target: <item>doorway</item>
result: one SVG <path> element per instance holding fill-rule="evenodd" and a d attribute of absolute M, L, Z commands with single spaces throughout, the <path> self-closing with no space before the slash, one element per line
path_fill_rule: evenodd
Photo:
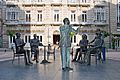
<path fill-rule="evenodd" d="M 60 40 L 60 35 L 53 35 L 53 44 L 58 44 L 58 43 Z"/>

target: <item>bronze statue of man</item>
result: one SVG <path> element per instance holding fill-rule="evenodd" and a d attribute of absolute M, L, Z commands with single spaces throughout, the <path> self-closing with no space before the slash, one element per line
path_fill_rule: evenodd
<path fill-rule="evenodd" d="M 70 56 L 71 42 L 71 38 L 70 33 L 72 32 L 77 33 L 78 32 L 78 28 L 77 30 L 73 29 L 71 25 L 70 26 L 70 22 L 68 18 L 64 18 L 63 23 L 65 24 L 61 26 L 60 26 L 59 30 L 60 28 L 60 40 L 59 45 L 61 49 L 61 54 L 62 66 L 62 70 L 72 70 L 74 69 L 70 68 Z"/>

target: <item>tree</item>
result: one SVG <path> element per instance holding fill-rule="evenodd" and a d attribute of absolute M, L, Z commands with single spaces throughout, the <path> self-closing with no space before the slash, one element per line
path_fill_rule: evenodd
<path fill-rule="evenodd" d="M 15 31 L 9 30 L 7 30 L 7 35 L 10 36 L 11 39 L 14 35 L 15 37 Z"/>
<path fill-rule="evenodd" d="M 100 31 L 103 33 L 104 37 L 104 38 L 110 36 L 110 35 L 111 34 L 106 31 L 102 31 L 104 30 Z"/>
<path fill-rule="evenodd" d="M 15 31 L 7 30 L 7 34 L 11 37 L 13 37 L 15 35 Z"/>

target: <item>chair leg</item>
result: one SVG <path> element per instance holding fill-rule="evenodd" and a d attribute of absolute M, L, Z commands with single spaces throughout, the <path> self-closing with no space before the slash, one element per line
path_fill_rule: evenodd
<path fill-rule="evenodd" d="M 20 55 L 18 55 L 18 64 L 20 64 Z"/>
<path fill-rule="evenodd" d="M 55 60 L 55 53 L 53 53 L 54 57 L 54 62 Z"/>
<path fill-rule="evenodd" d="M 83 62 L 85 63 L 86 56 L 85 52 L 84 55 Z"/>
<path fill-rule="evenodd" d="M 31 54 L 31 59 L 32 57 L 32 52 Z"/>
<path fill-rule="evenodd" d="M 97 54 L 95 54 L 95 62 L 97 65 Z"/>
<path fill-rule="evenodd" d="M 91 63 L 91 55 L 89 51 L 86 55 L 87 59 L 87 65 L 90 65 Z"/>
<path fill-rule="evenodd" d="M 47 53 L 47 60 L 49 60 L 49 55 L 50 55 L 48 51 Z"/>
<path fill-rule="evenodd" d="M 13 55 L 13 56 L 12 65 L 15 58 L 15 55 Z"/>

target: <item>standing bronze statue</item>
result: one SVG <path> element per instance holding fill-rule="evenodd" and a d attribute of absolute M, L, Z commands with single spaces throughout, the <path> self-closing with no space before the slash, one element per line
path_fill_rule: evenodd
<path fill-rule="evenodd" d="M 61 49 L 61 54 L 62 66 L 62 70 L 73 70 L 73 68 L 70 68 L 70 56 L 71 42 L 71 35 L 70 37 L 71 32 L 78 33 L 78 28 L 77 30 L 73 29 L 71 25 L 70 26 L 70 22 L 68 18 L 64 18 L 63 23 L 65 24 L 61 26 L 60 27 L 60 40 L 59 45 Z"/>
<path fill-rule="evenodd" d="M 31 52 L 33 55 L 34 53 L 34 57 L 33 62 L 35 59 L 37 64 L 39 61 L 38 62 L 39 56 L 39 47 L 38 49 L 39 45 L 39 39 L 38 39 L 36 34 L 33 35 L 34 38 L 30 40 Z"/>

